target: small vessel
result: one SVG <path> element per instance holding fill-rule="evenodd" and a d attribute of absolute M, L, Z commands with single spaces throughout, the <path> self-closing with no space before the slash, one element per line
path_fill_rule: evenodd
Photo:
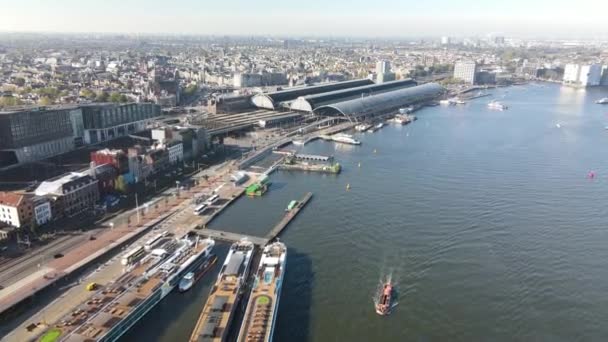
<path fill-rule="evenodd" d="M 595 102 L 598 104 L 608 104 L 608 97 L 607 97 L 600 99 Z"/>
<path fill-rule="evenodd" d="M 441 100 L 440 99 L 439 104 L 445 106 L 451 106 L 456 104 L 450 99 L 443 99 L 445 100 Z"/>
<path fill-rule="evenodd" d="M 293 140 L 293 142 L 292 142 L 294 145 L 301 146 L 305 145 L 305 141 L 303 140 Z"/>
<path fill-rule="evenodd" d="M 383 283 L 378 292 L 378 296 L 375 301 L 375 307 L 376 313 L 382 316 L 390 315 L 392 309 L 396 304 L 393 299 L 394 295 L 394 285 L 392 282 L 391 277 L 389 277 L 386 282 Z"/>
<path fill-rule="evenodd" d="M 298 204 L 298 201 L 294 200 L 290 201 L 290 202 L 285 210 L 286 211 L 290 211 L 295 208 Z"/>
<path fill-rule="evenodd" d="M 501 111 L 509 109 L 507 108 L 509 107 L 500 102 L 495 100 L 488 102 L 488 108 Z"/>
<path fill-rule="evenodd" d="M 189 290 L 192 286 L 194 282 L 194 272 L 189 272 L 181 279 L 178 285 L 178 288 L 179 292 L 185 292 Z"/>
<path fill-rule="evenodd" d="M 561 124 L 557 123 L 556 126 L 556 128 L 561 128 Z"/>
<path fill-rule="evenodd" d="M 404 125 L 408 124 L 417 119 L 416 118 L 414 115 L 400 114 L 398 114 L 393 118 L 393 122 L 397 124 Z"/>
<path fill-rule="evenodd" d="M 363 132 L 369 129 L 372 125 L 364 123 L 362 123 L 360 124 L 355 126 L 355 130 L 360 131 L 358 132 Z"/>
<path fill-rule="evenodd" d="M 210 257 L 202 264 L 192 272 L 188 272 L 180 281 L 178 285 L 178 292 L 185 292 L 187 291 L 214 265 L 217 259 L 216 255 L 210 255 Z"/>
<path fill-rule="evenodd" d="M 332 140 L 336 142 L 354 145 L 359 145 L 362 143 L 361 142 L 353 138 L 353 136 L 347 134 L 339 133 L 332 136 Z"/>
<path fill-rule="evenodd" d="M 349 183 L 348 183 L 346 187 L 346 190 L 350 190 L 351 187 Z"/>

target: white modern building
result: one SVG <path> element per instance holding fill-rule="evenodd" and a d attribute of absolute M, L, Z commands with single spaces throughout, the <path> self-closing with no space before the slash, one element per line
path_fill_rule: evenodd
<path fill-rule="evenodd" d="M 564 71 L 563 84 L 568 86 L 577 87 L 588 87 L 599 86 L 602 82 L 602 65 L 598 64 L 590 64 L 586 65 L 574 64 L 566 64 Z"/>
<path fill-rule="evenodd" d="M 441 37 L 441 45 L 448 45 L 452 42 L 451 41 L 450 37 L 446 36 L 442 36 L 444 37 Z"/>
<path fill-rule="evenodd" d="M 37 225 L 39 226 L 49 222 L 52 218 L 52 211 L 51 204 L 49 200 L 45 198 L 38 198 L 33 201 L 34 207 L 34 217 Z"/>
<path fill-rule="evenodd" d="M 454 72 L 453 78 L 461 80 L 469 84 L 475 84 L 475 76 L 477 69 L 477 64 L 473 61 L 460 61 L 455 63 Z"/>

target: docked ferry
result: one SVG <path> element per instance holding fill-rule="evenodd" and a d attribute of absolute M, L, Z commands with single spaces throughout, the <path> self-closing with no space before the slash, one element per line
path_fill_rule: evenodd
<path fill-rule="evenodd" d="M 55 324 L 49 326 L 48 330 L 40 336 L 40 340 L 65 341 L 116 341 L 174 289 L 185 275 L 198 268 L 207 261 L 215 244 L 211 239 L 191 239 L 187 238 L 179 239 L 164 237 L 157 242 L 149 253 L 127 265 L 127 271 L 112 284 L 101 289 L 95 294 L 72 310 Z"/>
<path fill-rule="evenodd" d="M 254 244 L 250 241 L 246 239 L 242 239 L 231 246 L 225 261 L 200 315 L 194 330 L 190 338 L 191 342 L 205 341 L 214 342 L 226 341 L 228 338 L 228 332 L 241 296 L 242 287 L 246 280 L 254 248 Z"/>
<path fill-rule="evenodd" d="M 238 338 L 237 342 L 268 342 L 272 341 L 284 276 L 287 253 L 285 244 L 277 241 L 266 246 L 263 251 L 259 266 L 257 270 Z"/>
<path fill-rule="evenodd" d="M 352 135 L 345 134 L 341 133 L 339 133 L 332 136 L 332 140 L 336 142 L 354 145 L 359 145 L 362 143 L 358 140 L 354 139 Z"/>

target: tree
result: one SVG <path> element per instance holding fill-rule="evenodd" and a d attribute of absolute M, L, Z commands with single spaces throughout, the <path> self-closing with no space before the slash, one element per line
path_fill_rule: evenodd
<path fill-rule="evenodd" d="M 198 86 L 195 84 L 191 84 L 187 86 L 184 91 L 185 95 L 190 96 L 196 93 L 197 90 L 198 92 Z"/>
<path fill-rule="evenodd" d="M 45 106 L 50 105 L 54 102 L 47 96 L 43 96 L 45 97 L 40 98 L 38 102 L 38 104 Z"/>
<path fill-rule="evenodd" d="M 113 103 L 117 103 L 121 102 L 121 94 L 116 92 L 113 92 L 109 97 L 109 101 Z"/>
<path fill-rule="evenodd" d="M 94 99 L 95 97 L 95 96 L 94 92 L 89 89 L 85 88 L 80 91 L 80 96 L 84 97 L 88 99 Z"/>
<path fill-rule="evenodd" d="M 124 94 L 121 94 L 120 97 L 120 101 L 121 103 L 125 103 L 129 101 L 128 97 Z"/>
<path fill-rule="evenodd" d="M 15 79 L 13 83 L 18 86 L 21 87 L 23 87 L 25 84 L 25 79 L 20 77 L 19 77 L 15 78 Z"/>
<path fill-rule="evenodd" d="M 23 103 L 19 99 L 12 96 L 2 96 L 4 97 L 0 97 L 0 107 L 13 106 L 19 105 Z"/>
<path fill-rule="evenodd" d="M 109 95 L 107 92 L 103 91 L 102 91 L 98 93 L 95 99 L 96 102 L 107 102 L 109 99 Z"/>

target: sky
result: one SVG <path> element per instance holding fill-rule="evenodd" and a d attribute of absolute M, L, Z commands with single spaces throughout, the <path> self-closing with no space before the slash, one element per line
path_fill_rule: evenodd
<path fill-rule="evenodd" d="M 146 33 L 299 36 L 415 37 L 436 36 L 468 36 L 492 33 L 523 37 L 549 37 L 582 38 L 592 36 L 608 37 L 608 0 L 381 0 L 162 0 L 0 0 L 0 31 Z"/>

